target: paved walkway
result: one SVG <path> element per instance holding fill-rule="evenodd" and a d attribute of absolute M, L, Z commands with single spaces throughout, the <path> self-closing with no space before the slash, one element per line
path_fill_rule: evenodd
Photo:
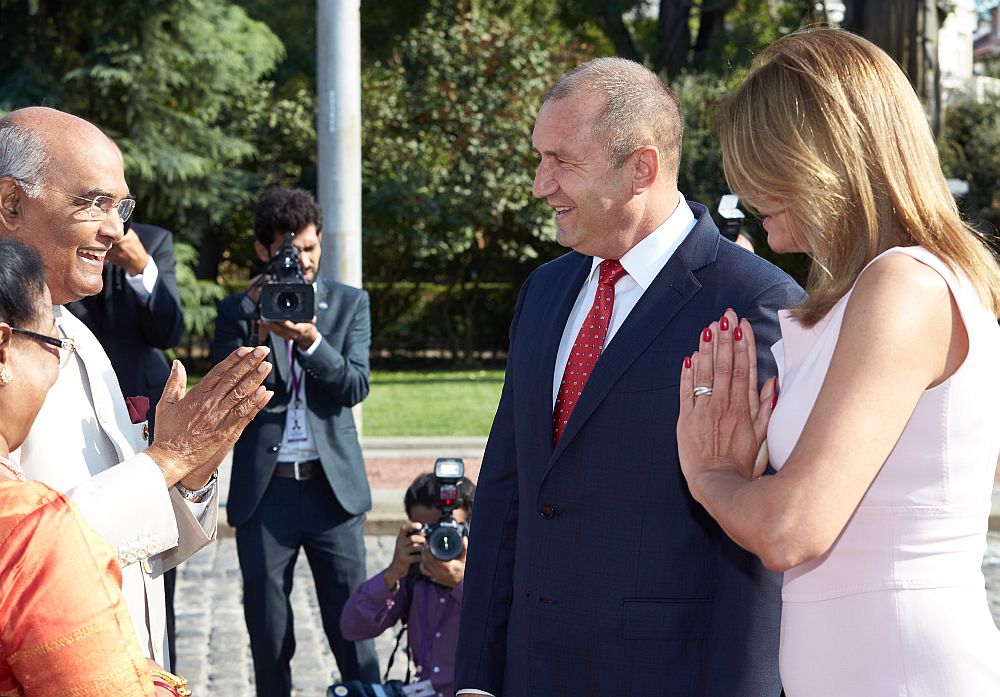
<path fill-rule="evenodd" d="M 242 610 L 242 593 L 235 543 L 230 529 L 220 528 L 220 539 L 180 566 L 177 585 L 178 671 L 189 678 L 195 697 L 254 697 L 252 662 Z M 391 559 L 395 533 L 403 516 L 402 493 L 416 475 L 432 468 L 435 457 L 463 457 L 470 478 L 477 479 L 482 456 L 483 439 L 382 439 L 365 441 L 366 464 L 373 489 L 374 507 L 368 523 L 366 541 L 369 576 L 386 567 Z M 294 578 L 292 600 L 295 616 L 296 652 L 292 664 L 295 697 L 324 697 L 326 687 L 336 678 L 336 665 L 324 636 L 306 555 L 300 555 Z M 1000 487 L 994 491 L 994 512 L 984 565 L 991 611 L 1000 626 Z M 388 632 L 375 641 L 383 672 L 394 643 L 394 632 Z M 391 677 L 403 678 L 406 664 L 399 656 Z M 220 472 L 224 492 L 228 490 L 228 466 Z"/>
<path fill-rule="evenodd" d="M 197 554 L 180 568 L 177 587 L 178 670 L 189 679 L 195 697 L 254 697 L 253 672 L 241 603 L 241 588 L 234 537 L 221 537 L 218 542 Z M 335 662 L 323 635 L 318 607 L 307 562 L 302 554 L 296 569 L 292 598 L 295 615 L 297 648 L 292 664 L 295 697 L 322 697 L 336 674 Z M 990 533 L 988 552 L 984 563 L 991 610 L 996 621 L 1000 624 L 1000 533 Z M 386 535 L 366 537 L 370 575 L 387 566 L 391 558 L 394 537 Z M 387 632 L 375 642 L 383 672 L 393 645 L 394 632 Z M 406 668 L 398 656 L 392 675 L 401 679 Z"/>

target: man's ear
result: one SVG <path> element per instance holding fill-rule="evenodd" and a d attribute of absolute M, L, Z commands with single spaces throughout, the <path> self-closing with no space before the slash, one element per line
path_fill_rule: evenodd
<path fill-rule="evenodd" d="M 6 176 L 0 179 L 0 228 L 7 231 L 13 231 L 20 227 L 23 215 L 23 204 L 22 192 L 12 177 Z"/>
<path fill-rule="evenodd" d="M 629 156 L 633 161 L 634 170 L 632 184 L 633 195 L 638 195 L 644 193 L 653 186 L 657 179 L 660 167 L 660 157 L 656 146 L 649 145 L 641 147 Z"/>
<path fill-rule="evenodd" d="M 258 257 L 261 261 L 266 263 L 271 260 L 271 255 L 268 248 L 263 245 L 259 240 L 255 240 L 254 245 L 255 250 Z"/>

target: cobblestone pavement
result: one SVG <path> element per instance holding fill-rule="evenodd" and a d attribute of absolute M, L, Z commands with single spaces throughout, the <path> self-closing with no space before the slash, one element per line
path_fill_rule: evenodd
<path fill-rule="evenodd" d="M 176 591 L 178 671 L 188 677 L 195 697 L 254 697 L 253 672 L 241 603 L 241 586 L 234 538 L 227 535 L 200 552 L 180 567 Z M 292 662 L 293 697 L 324 697 L 326 687 L 335 679 L 336 665 L 322 630 L 317 603 L 307 562 L 303 553 L 296 567 L 292 597 L 295 616 L 296 653 Z M 990 606 L 994 618 L 1000 625 L 1000 533 L 991 532 L 983 567 L 986 575 Z M 390 562 L 394 537 L 385 535 L 367 537 L 368 564 L 369 576 L 384 567 Z M 392 649 L 394 633 L 389 631 L 375 641 L 383 669 Z M 397 658 L 392 677 L 402 678 L 405 662 Z"/>

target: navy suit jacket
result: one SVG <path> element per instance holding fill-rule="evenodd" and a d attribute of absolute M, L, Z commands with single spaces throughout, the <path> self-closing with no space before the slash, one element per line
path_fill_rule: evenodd
<path fill-rule="evenodd" d="M 184 329 L 183 313 L 176 278 L 172 234 L 164 228 L 143 224 L 132 224 L 131 229 L 138 237 L 157 266 L 157 280 L 149 297 L 142 301 L 125 280 L 125 270 L 108 263 L 104 271 L 103 292 L 66 305 L 94 334 L 106 351 L 118 378 L 124 396 L 144 395 L 150 399 L 149 419 L 152 425 L 156 405 L 169 376 L 170 363 L 163 351 L 178 345 Z"/>
<path fill-rule="evenodd" d="M 316 285 L 317 327 L 324 340 L 310 357 L 299 354 L 305 377 L 304 383 L 309 422 L 325 475 L 339 503 L 349 514 L 356 515 L 371 509 L 371 496 L 356 428 L 351 408 L 367 396 L 369 389 L 370 316 L 368 295 L 365 291 L 319 278 Z M 235 527 L 247 522 L 255 511 L 273 475 L 291 395 L 286 388 L 289 367 L 285 341 L 271 333 L 265 342 L 272 350 L 268 360 L 275 366 L 263 384 L 276 393 L 271 401 L 249 424 L 234 447 L 232 479 L 227 504 L 228 522 Z M 239 346 L 257 345 L 256 337 L 250 336 L 250 324 L 239 305 L 244 293 L 225 298 L 218 306 L 213 354 L 217 363 Z"/>
<path fill-rule="evenodd" d="M 536 269 L 521 288 L 511 329 L 506 378 L 479 479 L 468 554 L 455 687 L 480 689 L 505 697 L 600 695 L 676 695 L 686 697 L 777 697 L 780 691 L 777 658 L 780 611 L 780 576 L 766 571 L 755 557 L 737 546 L 690 496 L 679 466 L 676 445 L 681 360 L 696 349 L 700 331 L 730 307 L 751 322 L 757 338 L 761 381 L 775 372 L 770 346 L 779 338 L 776 311 L 801 302 L 804 291 L 779 269 L 722 238 L 703 205 L 691 204 L 697 223 L 629 315 L 599 359 L 557 447 L 552 448 L 552 385 L 557 351 L 566 321 L 593 261 L 574 251 Z"/>

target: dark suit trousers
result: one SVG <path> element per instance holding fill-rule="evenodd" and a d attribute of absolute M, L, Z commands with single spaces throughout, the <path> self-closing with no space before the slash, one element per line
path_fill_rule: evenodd
<path fill-rule="evenodd" d="M 289 697 L 291 692 L 290 662 L 295 648 L 292 610 L 290 602 L 294 567 L 300 547 L 304 547 L 313 575 L 324 629 L 343 680 L 379 681 L 379 668 L 373 641 L 349 642 L 342 637 L 339 627 L 341 611 L 347 599 L 365 578 L 364 515 L 350 515 L 339 504 L 325 478 L 320 475 L 304 481 L 273 477 L 254 515 L 236 530 L 237 548 L 244 585 L 244 610 L 254 664 L 258 697 Z"/>

